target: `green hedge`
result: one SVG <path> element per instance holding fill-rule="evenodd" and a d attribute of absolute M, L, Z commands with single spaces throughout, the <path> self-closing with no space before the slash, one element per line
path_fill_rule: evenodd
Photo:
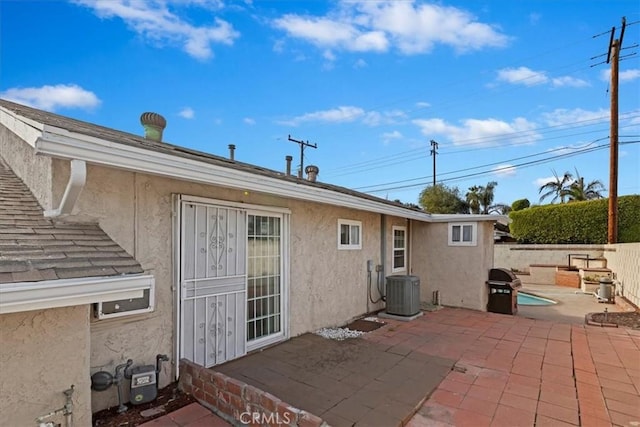
<path fill-rule="evenodd" d="M 510 227 L 510 232 L 520 243 L 555 244 L 575 243 L 588 244 L 599 244 L 607 242 L 608 198 L 598 200 L 539 206 L 509 213 L 512 220 Z M 640 242 L 640 195 L 618 197 L 618 243 Z"/>

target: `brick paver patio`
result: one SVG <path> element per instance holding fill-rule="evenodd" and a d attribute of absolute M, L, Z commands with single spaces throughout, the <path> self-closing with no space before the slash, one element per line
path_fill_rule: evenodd
<path fill-rule="evenodd" d="M 288 403 L 319 416 L 332 426 L 392 427 L 404 424 L 411 427 L 428 426 L 640 426 L 640 331 L 623 328 L 604 328 L 539 320 L 459 309 L 444 308 L 407 323 L 394 321 L 360 339 L 336 342 L 308 334 L 215 368 L 220 371 L 274 394 Z"/>

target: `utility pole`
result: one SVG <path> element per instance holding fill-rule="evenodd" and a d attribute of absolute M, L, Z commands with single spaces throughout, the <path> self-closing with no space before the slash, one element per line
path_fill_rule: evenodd
<path fill-rule="evenodd" d="M 608 212 L 608 234 L 607 243 L 617 243 L 618 225 L 618 149 L 619 142 L 618 125 L 619 118 L 618 109 L 618 100 L 619 70 L 620 52 L 622 45 L 626 24 L 626 20 L 623 16 L 621 32 L 619 39 L 614 39 L 615 27 L 612 28 L 611 33 L 609 49 L 606 62 L 611 64 L 611 73 L 610 116 L 610 170 L 609 189 Z"/>
<path fill-rule="evenodd" d="M 298 140 L 294 139 L 289 135 L 288 138 L 289 141 L 296 143 L 300 145 L 300 167 L 298 171 L 298 178 L 302 178 L 303 174 L 304 166 L 304 150 L 306 147 L 310 147 L 315 149 L 317 148 L 317 144 L 312 144 L 307 141 Z"/>
<path fill-rule="evenodd" d="M 437 185 L 436 184 L 436 158 L 438 146 L 438 144 L 435 140 L 431 140 L 430 142 L 431 146 L 430 155 L 433 156 L 433 186 Z"/>

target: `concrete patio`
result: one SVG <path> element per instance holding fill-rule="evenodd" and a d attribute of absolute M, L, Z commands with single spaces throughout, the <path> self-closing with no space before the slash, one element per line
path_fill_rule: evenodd
<path fill-rule="evenodd" d="M 458 309 L 444 308 L 407 323 L 394 321 L 357 339 L 334 341 L 308 334 L 238 360 L 219 366 L 214 369 L 273 394 L 291 405 L 316 415 L 333 426 L 518 426 L 640 426 L 640 331 L 621 328 L 603 328 Z"/>

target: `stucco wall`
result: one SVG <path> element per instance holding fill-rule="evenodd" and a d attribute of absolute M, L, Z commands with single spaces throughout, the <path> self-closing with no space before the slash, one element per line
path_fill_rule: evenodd
<path fill-rule="evenodd" d="M 50 209 L 52 204 L 51 169 L 52 158 L 44 156 L 34 156 L 32 147 L 3 126 L 0 126 L 0 155 L 9 165 L 16 175 L 22 179 L 32 192 L 44 209 Z"/>
<path fill-rule="evenodd" d="M 366 260 L 381 265 L 380 238 L 380 215 L 326 205 L 292 200 L 261 194 L 247 194 L 243 191 L 225 189 L 89 165 L 87 172 L 87 182 L 73 213 L 98 219 L 102 228 L 141 263 L 144 269 L 156 277 L 156 309 L 153 313 L 101 321 L 91 320 L 91 373 L 103 369 L 113 372 L 115 366 L 131 358 L 135 364 L 153 364 L 157 353 L 169 354 L 173 365 L 175 361 L 174 344 L 176 339 L 173 270 L 172 233 L 173 209 L 172 194 L 182 194 L 270 207 L 290 208 L 290 258 L 289 321 L 290 335 L 294 336 L 323 327 L 340 325 L 355 317 L 382 307 L 382 303 L 375 304 L 368 303 Z M 338 250 L 337 237 L 338 218 L 362 221 L 363 235 L 361 250 Z M 116 404 L 116 391 L 111 389 L 104 392 L 93 392 L 92 403 L 94 411 Z M 387 248 L 385 259 L 391 260 L 391 228 L 393 224 L 403 225 L 405 221 L 398 218 L 386 218 Z M 161 387 L 173 379 L 175 366 L 167 364 L 161 376 Z M 66 182 L 67 168 L 60 166 L 54 178 L 58 191 L 63 191 L 60 182 Z M 374 288 L 373 297 L 378 296 Z"/>
<path fill-rule="evenodd" d="M 568 265 L 568 254 L 577 254 L 588 255 L 592 258 L 602 257 L 603 253 L 603 245 L 556 245 L 546 244 L 542 245 L 526 244 L 496 244 L 494 249 L 495 255 L 495 266 L 509 269 L 515 268 L 521 271 L 528 271 L 530 264 Z"/>
<path fill-rule="evenodd" d="M 74 421 L 76 426 L 87 426 L 91 425 L 89 362 L 89 320 L 88 306 L 78 306 L 67 308 L 61 308 L 0 315 L 0 404 L 1 424 L 5 426 L 34 426 L 36 418 L 63 407 L 65 400 L 64 391 L 74 384 L 73 404 Z M 62 416 L 46 420 L 64 424 Z"/>
<path fill-rule="evenodd" d="M 627 243 L 623 244 L 605 245 L 604 256 L 607 260 L 607 264 L 614 274 L 619 286 L 615 291 L 620 293 L 636 306 L 640 306 L 640 243 Z"/>
<path fill-rule="evenodd" d="M 488 299 L 488 294 L 485 282 L 488 277 L 488 271 L 493 265 L 493 224 L 489 222 L 478 222 L 477 246 L 448 246 L 448 223 L 434 223 L 413 227 L 414 232 L 412 245 L 413 253 L 412 274 L 418 275 L 421 279 L 421 300 L 431 302 L 432 292 L 438 289 L 440 296 L 441 304 L 445 305 L 486 311 L 486 306 Z"/>

